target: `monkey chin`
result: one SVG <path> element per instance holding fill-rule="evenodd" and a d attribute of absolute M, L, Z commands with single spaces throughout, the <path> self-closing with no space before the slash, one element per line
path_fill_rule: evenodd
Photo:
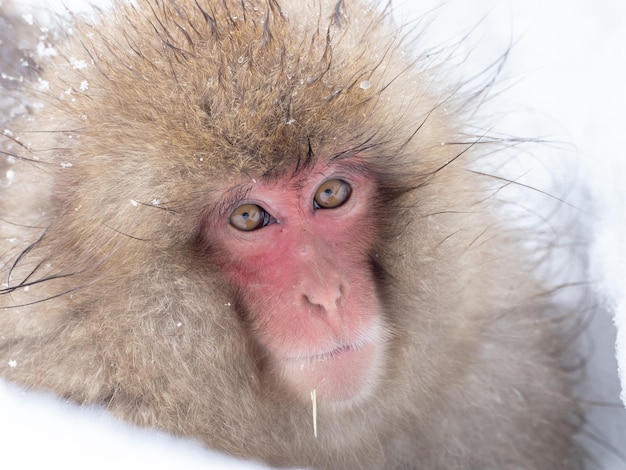
<path fill-rule="evenodd" d="M 314 390 L 316 402 L 323 404 L 327 403 L 337 407 L 351 406 L 365 399 L 373 388 L 380 373 L 380 364 L 382 360 L 382 346 L 373 340 L 365 344 L 341 346 L 327 352 L 306 356 L 302 356 L 284 359 L 282 363 L 282 373 L 290 389 L 300 398 L 309 404 Z"/>

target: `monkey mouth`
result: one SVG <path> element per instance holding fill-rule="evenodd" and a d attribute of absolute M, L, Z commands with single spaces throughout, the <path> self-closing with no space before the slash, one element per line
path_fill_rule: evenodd
<path fill-rule="evenodd" d="M 315 390 L 318 401 L 335 403 L 351 401 L 355 401 L 367 395 L 367 391 L 371 389 L 377 375 L 380 352 L 379 347 L 374 341 L 363 344 L 347 344 L 329 350 L 306 355 L 288 357 L 282 361 L 282 374 L 290 388 L 306 401 L 310 402 L 311 392 Z"/>
<path fill-rule="evenodd" d="M 331 350 L 311 355 L 304 355 L 288 357 L 287 360 L 289 362 L 296 362 L 301 365 L 305 362 L 322 362 L 334 359 L 341 355 L 354 350 L 358 350 L 361 346 L 357 345 L 344 345 L 335 348 Z"/>

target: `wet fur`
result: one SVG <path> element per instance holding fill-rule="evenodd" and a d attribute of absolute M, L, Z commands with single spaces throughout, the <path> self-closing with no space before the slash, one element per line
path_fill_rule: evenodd
<path fill-rule="evenodd" d="M 34 79 L 20 90 L 31 109 L 4 125 L 13 132 L 2 141 L 1 173 L 15 172 L 11 184 L 0 191 L 0 375 L 27 387 L 48 390 L 80 404 L 100 404 L 130 422 L 200 439 L 212 448 L 277 465 L 346 469 L 438 468 L 549 469 L 580 468 L 572 443 L 574 407 L 560 362 L 563 348 L 549 298 L 532 280 L 534 265 L 524 254 L 518 238 L 499 222 L 491 182 L 466 168 L 492 148 L 491 138 L 471 135 L 466 120 L 482 97 L 482 91 L 449 88 L 440 83 L 446 67 L 404 41 L 408 32 L 398 31 L 387 10 L 367 7 L 361 2 L 137 1 L 137 7 L 120 6 L 92 22 L 74 18 L 73 33 L 55 44 L 59 56 L 40 61 L 42 82 Z M 204 219 L 218 212 L 219 195 L 241 175 L 278 180 L 319 160 L 353 155 L 365 156 L 379 184 L 379 220 L 382 236 L 372 256 L 390 337 L 385 372 L 372 398 L 349 409 L 319 408 L 317 438 L 313 437 L 311 409 L 297 402 L 263 366 L 262 353 L 247 328 L 244 304 L 215 270 L 210 242 L 198 236 Z"/>

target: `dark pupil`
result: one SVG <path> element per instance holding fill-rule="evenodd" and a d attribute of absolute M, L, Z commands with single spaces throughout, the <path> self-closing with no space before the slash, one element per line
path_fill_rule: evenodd
<path fill-rule="evenodd" d="M 325 190 L 325 194 L 330 195 L 332 194 L 332 190 L 329 188 Z"/>
<path fill-rule="evenodd" d="M 243 214 L 242 212 L 242 216 L 244 219 L 248 219 L 250 216 L 248 212 L 244 212 Z"/>

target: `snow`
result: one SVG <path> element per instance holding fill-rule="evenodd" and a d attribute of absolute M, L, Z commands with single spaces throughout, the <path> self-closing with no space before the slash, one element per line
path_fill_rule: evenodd
<path fill-rule="evenodd" d="M 41 91 L 45 91 L 49 90 L 49 81 L 45 80 L 44 80 L 38 77 L 38 84 L 39 82 L 38 89 Z"/>
<path fill-rule="evenodd" d="M 37 46 L 37 55 L 40 57 L 52 57 L 57 55 L 58 54 L 55 48 L 50 45 L 43 42 L 39 42 Z"/>
<path fill-rule="evenodd" d="M 34 18 L 32 14 L 26 14 L 22 15 L 22 17 L 29 25 L 33 25 L 34 23 Z"/>
<path fill-rule="evenodd" d="M 70 63 L 75 70 L 81 70 L 86 68 L 87 64 L 85 60 L 74 58 L 76 57 L 70 57 Z"/>
<path fill-rule="evenodd" d="M 468 48 L 477 47 L 466 62 L 483 65 L 512 45 L 504 74 L 512 83 L 503 98 L 509 109 L 525 110 L 526 117 L 506 120 L 502 129 L 514 135 L 547 136 L 552 141 L 572 143 L 552 151 L 570 153 L 572 179 L 581 178 L 589 187 L 590 201 L 582 194 L 572 196 L 574 204 L 583 201 L 590 206 L 592 239 L 587 278 L 596 288 L 605 309 L 594 317 L 589 329 L 592 336 L 587 393 L 598 401 L 618 403 L 620 389 L 615 368 L 622 371 L 622 399 L 626 402 L 626 245 L 626 194 L 621 183 L 626 180 L 626 156 L 621 141 L 626 124 L 626 93 L 622 90 L 626 80 L 626 3 L 621 0 L 604 0 L 600 3 L 580 0 L 449 0 L 436 13 L 440 41 L 449 42 L 481 23 L 468 40 Z M 101 410 L 79 409 L 52 397 L 26 392 L 0 381 L 0 465 L 4 468 L 54 468 L 62 465 L 66 468 L 150 468 L 155 469 L 186 468 L 254 469 L 260 467 L 212 453 L 193 443 L 119 423 Z M 620 450 L 626 438 L 626 414 L 616 406 L 592 412 L 591 425 L 613 446 Z M 72 9 L 84 7 L 84 0 L 58 1 L 29 0 L 20 4 L 26 19 L 39 18 L 44 13 L 35 7 L 42 4 L 62 11 L 65 5 Z M 614 453 L 589 443 L 601 470 L 626 469 L 626 462 Z M 435 9 L 440 3 L 435 0 L 397 0 L 396 7 L 410 15 Z M 39 55 L 56 55 L 56 49 L 43 41 L 38 46 Z M 73 67 L 87 66 L 86 62 L 76 58 Z M 539 175 L 537 187 L 546 183 Z M 360 87 L 366 90 L 369 84 L 363 82 Z M 617 334 L 617 354 L 614 347 Z"/>
<path fill-rule="evenodd" d="M 261 470 L 265 467 L 208 451 L 196 443 L 175 438 L 149 430 L 137 429 L 116 421 L 102 410 L 94 409 L 82 409 L 66 404 L 55 398 L 40 394 L 28 393 L 0 381 L 0 467 L 9 469 L 64 468 L 70 470 L 87 468 L 91 470 L 145 468 L 153 470 L 169 470 L 181 468 L 188 470 L 225 469 L 232 470 Z"/>

